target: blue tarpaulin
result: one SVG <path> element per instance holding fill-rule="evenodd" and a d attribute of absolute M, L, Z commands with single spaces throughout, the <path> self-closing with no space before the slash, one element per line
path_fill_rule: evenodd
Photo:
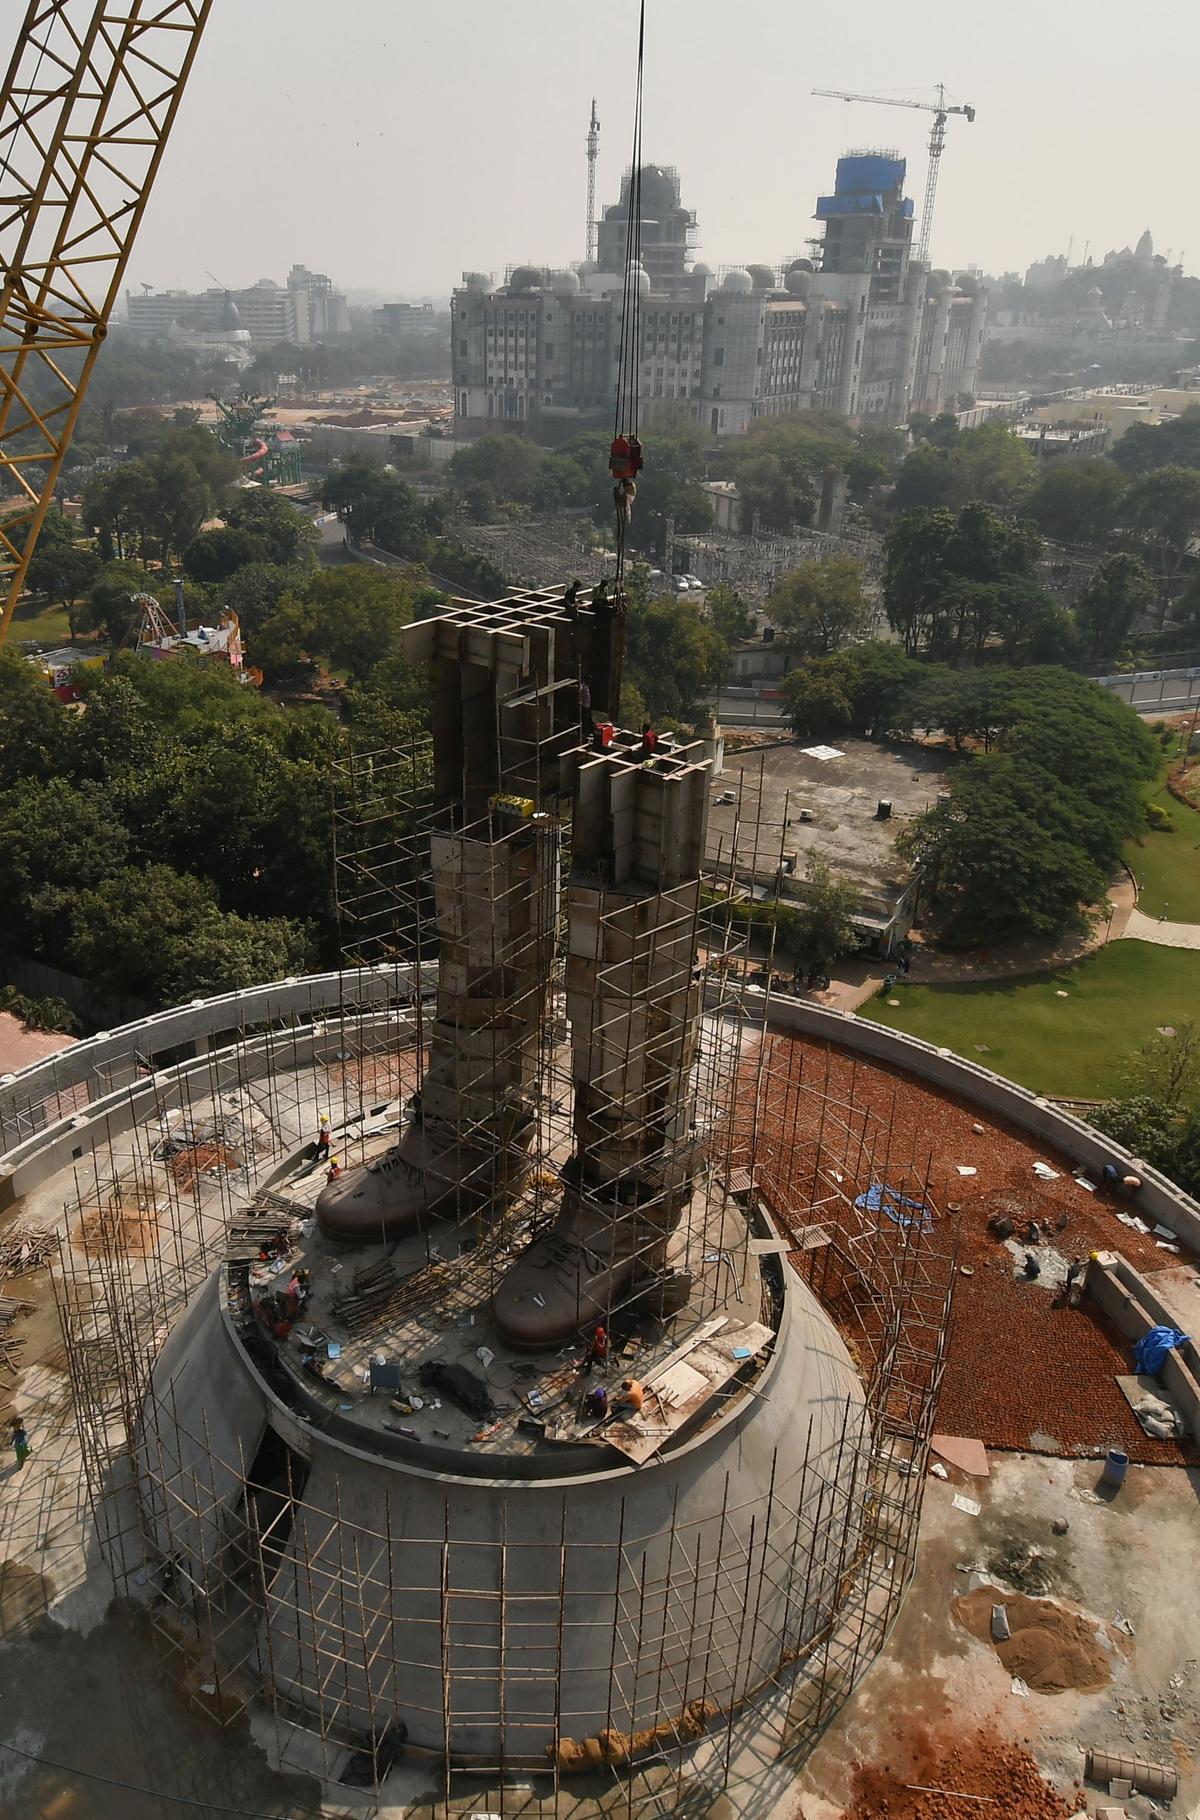
<path fill-rule="evenodd" d="M 1170 1349 L 1186 1344 L 1189 1337 L 1176 1328 L 1159 1325 L 1151 1329 L 1136 1345 L 1134 1351 L 1135 1365 L 1138 1373 L 1155 1376 L 1160 1372 Z"/>
<path fill-rule="evenodd" d="M 906 1229 L 915 1225 L 923 1232 L 931 1232 L 933 1224 L 931 1212 L 926 1203 L 908 1196 L 887 1184 L 875 1183 L 864 1193 L 857 1197 L 854 1204 L 857 1209 L 874 1212 L 882 1211 L 887 1218 Z"/>

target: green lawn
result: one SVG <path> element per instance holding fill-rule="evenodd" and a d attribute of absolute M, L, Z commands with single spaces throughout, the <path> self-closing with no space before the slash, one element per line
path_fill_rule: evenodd
<path fill-rule="evenodd" d="M 1139 844 L 1130 843 L 1125 856 L 1139 883 L 1139 909 L 1156 918 L 1165 912 L 1169 921 L 1200 922 L 1200 813 L 1172 795 L 1164 781 L 1147 794 L 1147 800 L 1164 808 L 1171 815 L 1174 832 L 1155 832 L 1147 827 Z"/>
<path fill-rule="evenodd" d="M 14 612 L 12 624 L 12 636 L 15 642 L 33 641 L 46 646 L 67 645 L 70 641 L 70 625 L 65 608 L 57 605 L 48 607 L 36 606 L 33 602 L 18 606 Z"/>
<path fill-rule="evenodd" d="M 1038 1092 L 1078 1098 L 1104 1098 L 1117 1091 L 1127 1059 L 1163 1025 L 1176 1025 L 1193 1014 L 1200 999 L 1200 953 L 1121 939 L 1055 974 L 958 985 L 898 985 L 888 996 L 901 1001 L 893 1008 L 879 995 L 860 1006 L 859 1015 L 946 1047 Z"/>

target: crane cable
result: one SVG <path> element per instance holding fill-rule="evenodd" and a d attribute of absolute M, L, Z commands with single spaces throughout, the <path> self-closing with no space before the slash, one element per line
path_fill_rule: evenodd
<path fill-rule="evenodd" d="M 613 440 L 609 466 L 614 478 L 614 502 L 616 521 L 616 593 L 621 600 L 626 534 L 636 488 L 636 476 L 642 464 L 638 434 L 640 391 L 640 293 L 642 226 L 642 114 L 646 0 L 641 0 L 640 9 L 631 168 L 629 181 L 621 323 L 619 336 Z"/>

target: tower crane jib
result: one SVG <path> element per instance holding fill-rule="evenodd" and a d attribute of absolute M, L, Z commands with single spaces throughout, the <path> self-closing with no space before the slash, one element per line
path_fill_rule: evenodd
<path fill-rule="evenodd" d="M 928 147 L 929 159 L 916 255 L 928 270 L 934 209 L 940 163 L 944 149 L 947 121 L 952 114 L 962 116 L 969 124 L 976 118 L 976 110 L 971 104 L 951 104 L 947 102 L 945 87 L 939 82 L 936 101 L 927 101 L 821 88 L 813 88 L 812 95 L 892 107 L 902 107 L 930 113 L 934 116 Z"/>

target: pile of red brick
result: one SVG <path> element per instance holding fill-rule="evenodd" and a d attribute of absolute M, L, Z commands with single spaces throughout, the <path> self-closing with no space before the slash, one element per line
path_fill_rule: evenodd
<path fill-rule="evenodd" d="M 1005 1741 L 995 1732 L 986 1728 L 967 1740 L 941 1741 L 922 1734 L 911 1759 L 911 1767 L 904 1769 L 861 1768 L 856 1772 L 847 1820 L 961 1820 L 965 1811 L 1002 1815 L 1004 1820 L 1064 1820 L 1086 1809 L 1086 1795 L 1078 1788 L 1064 1799 L 1044 1781 L 1032 1756 L 1020 1746 Z M 969 1802 L 960 1798 L 964 1795 L 977 1797 Z"/>
<path fill-rule="evenodd" d="M 909 1077 L 804 1039 L 776 1036 L 769 1039 L 765 1090 L 760 1118 L 760 1155 L 770 1176 L 811 1193 L 812 1164 L 819 1132 L 826 1191 L 834 1167 L 844 1175 L 844 1187 L 866 1188 L 872 1176 L 913 1186 L 926 1181 L 942 1232 L 957 1221 L 960 1245 L 949 1353 L 936 1425 L 944 1431 L 979 1437 L 992 1446 L 1083 1455 L 1121 1446 L 1135 1461 L 1173 1465 L 1194 1460 L 1194 1450 L 1145 1436 L 1114 1380 L 1133 1369 L 1131 1347 L 1090 1303 L 1069 1309 L 1053 1291 L 1013 1275 L 1013 1257 L 986 1224 L 999 1207 L 1037 1221 L 1055 1249 L 1068 1258 L 1098 1249 L 1118 1250 L 1146 1274 L 1181 1261 L 1115 1218 L 1118 1204 L 1099 1188 L 1092 1194 L 1072 1178 L 1070 1163 L 981 1109 Z M 1056 1181 L 1042 1182 L 1032 1170 L 1039 1159 L 1060 1172 Z M 821 1115 L 821 1098 L 860 1110 Z M 974 1167 L 974 1176 L 959 1177 L 958 1164 Z"/>

